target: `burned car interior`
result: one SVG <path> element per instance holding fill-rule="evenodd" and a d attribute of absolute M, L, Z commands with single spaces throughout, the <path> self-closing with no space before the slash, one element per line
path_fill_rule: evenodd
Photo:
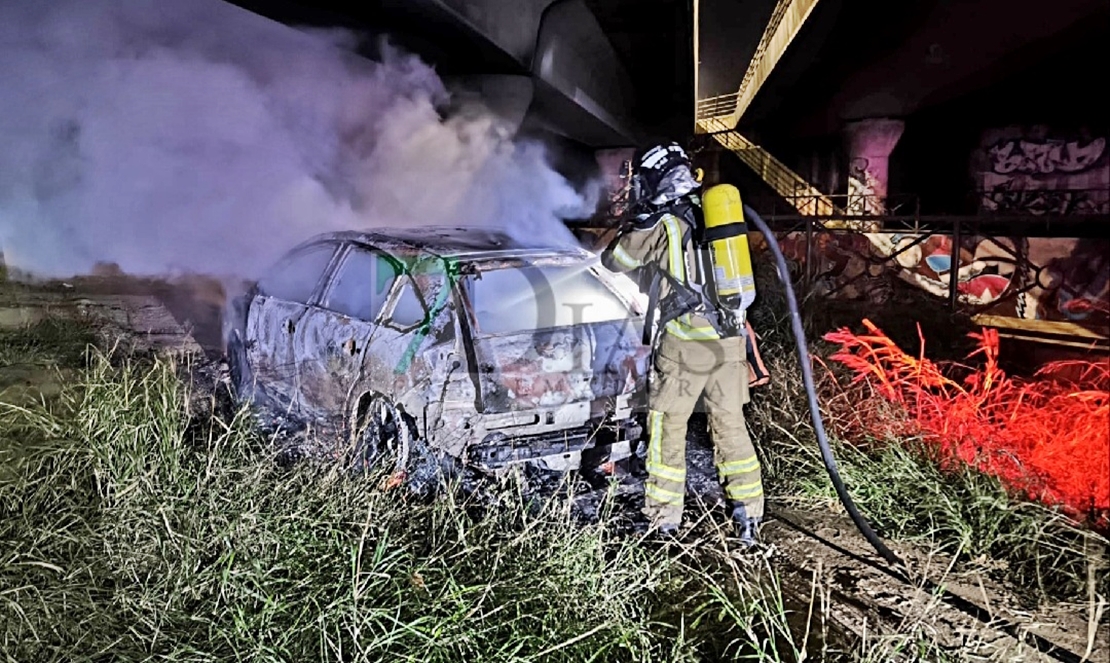
<path fill-rule="evenodd" d="M 384 230 L 373 233 L 335 233 L 317 237 L 291 250 L 256 286 L 231 305 L 226 336 L 236 393 L 262 410 L 279 411 L 306 421 L 327 422 L 362 449 L 392 448 L 396 457 L 407 458 L 409 445 L 419 441 L 435 453 L 487 472 L 525 461 L 557 472 L 581 467 L 584 452 L 604 462 L 626 459 L 641 431 L 635 414 L 642 409 L 649 349 L 640 344 L 644 310 L 633 285 L 601 267 L 593 254 L 579 248 L 534 248 L 520 245 L 502 233 L 440 228 L 428 230 Z M 394 427 L 384 426 L 372 413 L 386 413 Z"/>

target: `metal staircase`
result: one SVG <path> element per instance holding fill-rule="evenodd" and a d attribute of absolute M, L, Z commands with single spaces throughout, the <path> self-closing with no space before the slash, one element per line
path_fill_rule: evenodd
<path fill-rule="evenodd" d="M 735 154 L 778 194 L 791 203 L 801 215 L 829 217 L 844 213 L 833 202 L 831 198 L 823 193 L 760 146 L 754 143 L 726 124 L 730 115 L 697 119 L 698 132 L 710 135 L 722 146 Z"/>
<path fill-rule="evenodd" d="M 805 223 L 806 246 L 813 247 L 813 231 L 834 228 L 856 230 L 865 236 L 875 252 L 867 260 L 883 262 L 899 260 L 899 256 L 919 245 L 932 234 L 951 235 L 952 263 L 958 265 L 961 230 L 961 219 L 934 219 L 929 228 L 919 228 L 922 218 L 915 212 L 912 230 L 891 227 L 884 229 L 882 221 L 893 217 L 861 218 L 835 204 L 832 197 L 819 190 L 764 149 L 737 131 L 739 120 L 816 5 L 818 0 L 779 0 L 736 93 L 695 100 L 695 130 L 697 134 L 711 137 L 723 147 L 733 153 L 803 217 L 814 217 Z M 1079 324 L 993 315 L 980 309 L 973 318 L 980 324 L 1002 329 L 1000 335 L 1034 341 L 1079 347 L 1107 347 L 1108 340 L 1104 332 L 1095 332 Z M 949 305 L 955 307 L 961 301 L 957 285 L 966 278 L 968 266 L 959 268 L 957 275 L 950 275 L 946 286 Z M 915 275 L 904 269 L 895 269 L 901 278 L 922 288 Z M 1033 270 L 1026 254 L 1014 256 L 1023 271 Z M 964 225 L 974 227 L 977 234 L 992 235 L 982 225 L 982 219 Z M 1033 286 L 1028 284 L 1009 293 L 1008 297 L 1023 297 Z M 695 16 L 695 52 L 697 47 L 697 20 Z"/>
<path fill-rule="evenodd" d="M 739 120 L 750 105 L 756 94 L 816 6 L 819 0 L 778 0 L 757 46 L 737 92 L 698 100 L 696 108 L 696 133 L 710 135 L 721 145 L 735 154 L 767 183 L 774 191 L 793 204 L 801 215 L 831 216 L 841 213 L 829 198 L 765 150 L 736 131 Z"/>

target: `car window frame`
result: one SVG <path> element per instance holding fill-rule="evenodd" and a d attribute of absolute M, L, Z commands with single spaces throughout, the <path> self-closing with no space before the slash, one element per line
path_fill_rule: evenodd
<path fill-rule="evenodd" d="M 407 275 L 407 271 L 401 261 L 387 251 L 374 245 L 357 242 L 345 241 L 331 262 L 327 271 L 327 277 L 319 287 L 311 306 L 319 311 L 376 326 L 381 326 L 387 310 L 392 310 L 392 301 L 397 284 Z M 326 295 L 334 286 L 344 264 L 351 253 L 359 250 L 364 251 L 384 258 L 396 269 L 396 275 L 387 291 L 382 305 L 375 315 L 374 319 L 368 319 L 350 315 L 323 305 Z"/>
<path fill-rule="evenodd" d="M 289 251 L 274 263 L 270 271 L 256 282 L 254 287 L 260 296 L 279 301 L 287 302 L 301 306 L 312 307 L 318 302 L 321 294 L 329 282 L 340 256 L 345 255 L 345 249 L 342 242 L 330 239 L 322 239 L 297 247 Z M 263 282 L 277 269 L 300 256 L 321 247 L 330 247 L 331 255 L 317 279 L 308 297 L 303 301 L 282 297 L 266 291 L 262 286 Z"/>
<path fill-rule="evenodd" d="M 430 307 L 416 287 L 415 281 L 410 273 L 404 272 L 395 279 L 380 316 L 380 325 L 399 332 L 403 334 L 411 332 L 432 321 L 427 319 Z M 403 325 L 396 323 L 393 318 L 394 312 L 406 287 L 412 288 L 414 294 L 424 310 L 425 318 L 413 324 Z"/>
<path fill-rule="evenodd" d="M 561 327 L 551 327 L 537 328 L 524 331 L 492 332 L 483 332 L 480 327 L 469 289 L 476 281 L 468 281 L 468 279 L 480 280 L 482 272 L 504 269 L 518 269 L 530 267 L 544 268 L 549 267 L 572 267 L 581 263 L 552 260 L 538 260 L 534 261 L 521 260 L 508 262 L 497 267 L 484 266 L 479 264 L 473 265 L 459 276 L 457 283 L 453 284 L 460 307 L 465 313 L 470 335 L 474 338 L 495 338 L 537 332 L 549 331 Z M 635 310 L 634 302 L 628 301 L 604 276 L 597 268 L 600 263 L 582 262 L 589 265 L 587 269 L 610 294 L 628 310 L 631 319 L 642 319 L 643 315 Z"/>
<path fill-rule="evenodd" d="M 383 307 L 379 325 L 403 334 L 411 333 L 434 323 L 435 317 L 428 317 L 433 311 L 435 302 L 425 300 L 425 294 L 417 288 L 417 281 L 411 267 L 405 264 L 403 271 L 394 281 L 392 288 Z M 424 311 L 424 318 L 416 323 L 407 325 L 396 324 L 393 318 L 394 314 L 406 287 L 411 287 L 416 298 Z M 443 270 L 442 277 L 446 282 L 442 285 L 447 289 L 444 309 L 455 309 L 453 302 L 457 285 L 444 259 L 437 256 L 431 256 L 431 259 L 439 261 Z"/>

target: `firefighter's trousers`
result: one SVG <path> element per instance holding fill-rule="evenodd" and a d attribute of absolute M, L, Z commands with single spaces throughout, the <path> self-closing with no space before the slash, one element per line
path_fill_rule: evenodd
<path fill-rule="evenodd" d="M 681 340 L 665 332 L 655 355 L 649 396 L 648 443 L 646 466 L 648 477 L 645 487 L 645 514 L 655 525 L 680 524 L 683 510 L 686 474 L 686 437 L 688 418 L 697 409 L 703 393 L 713 443 L 716 467 L 730 503 L 743 503 L 748 517 L 763 517 L 764 501 L 759 461 L 746 427 L 742 407 L 749 401 L 748 386 L 749 374 L 744 337 L 716 340 Z"/>

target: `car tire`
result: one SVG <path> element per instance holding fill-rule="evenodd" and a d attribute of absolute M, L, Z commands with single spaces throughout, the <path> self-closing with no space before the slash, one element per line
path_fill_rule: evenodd
<path fill-rule="evenodd" d="M 356 472 L 385 471 L 390 483 L 405 481 L 411 462 L 415 437 L 415 428 L 399 408 L 382 396 L 370 396 L 365 408 L 360 407 L 355 419 L 355 441 L 352 466 Z"/>

